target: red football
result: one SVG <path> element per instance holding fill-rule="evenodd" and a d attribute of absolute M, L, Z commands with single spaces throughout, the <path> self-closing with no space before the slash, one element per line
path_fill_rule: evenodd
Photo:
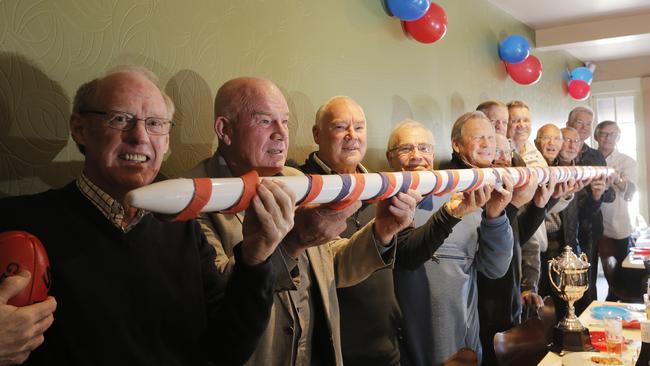
<path fill-rule="evenodd" d="M 24 306 L 45 300 L 47 298 L 49 289 L 51 285 L 50 270 L 49 261 L 45 250 L 40 240 L 33 235 L 23 231 L 9 231 L 0 234 L 0 272 L 0 282 L 2 282 L 5 278 L 16 274 L 23 270 L 31 271 L 31 279 L 29 284 L 18 294 L 9 300 L 8 304 L 15 306 Z"/>

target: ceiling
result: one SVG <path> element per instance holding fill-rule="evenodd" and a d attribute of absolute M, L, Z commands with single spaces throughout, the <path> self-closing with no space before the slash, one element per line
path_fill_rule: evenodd
<path fill-rule="evenodd" d="M 594 62 L 598 68 L 602 66 L 608 68 L 613 77 L 637 77 L 650 75 L 650 0 L 487 0 L 535 30 L 535 51 L 565 50 L 584 62 Z M 629 64 L 639 64 L 642 68 L 633 70 L 629 69 Z M 625 64 L 626 70 L 620 70 Z"/>

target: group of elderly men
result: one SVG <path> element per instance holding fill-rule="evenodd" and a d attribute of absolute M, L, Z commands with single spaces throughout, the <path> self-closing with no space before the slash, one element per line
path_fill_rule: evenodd
<path fill-rule="evenodd" d="M 25 230 L 41 239 L 51 260 L 53 284 L 48 300 L 20 308 L 5 304 L 30 281 L 27 271 L 7 278 L 0 285 L 0 365 L 24 363 L 38 365 L 126 364 L 215 365 L 432 365 L 463 356 L 462 348 L 473 350 L 477 363 L 493 364 L 492 336 L 518 323 L 523 304 L 539 305 L 540 257 L 557 255 L 559 244 L 576 245 L 561 239 L 556 226 L 566 231 L 575 230 L 558 206 L 596 209 L 569 197 L 590 182 L 586 200 L 600 205 L 608 183 L 603 181 L 536 184 L 535 180 L 515 190 L 509 177 L 474 191 L 424 198 L 412 189 L 375 204 L 357 202 L 339 211 L 327 205 L 296 207 L 296 195 L 283 183 L 262 179 L 248 209 L 238 213 L 204 213 L 196 220 L 174 223 L 127 204 L 125 197 L 128 191 L 152 183 L 168 150 L 174 105 L 148 70 L 129 66 L 82 85 L 75 96 L 70 123 L 71 135 L 85 158 L 83 174 L 67 186 L 34 195 L 1 199 L 0 231 Z M 367 145 L 367 124 L 363 109 L 351 97 L 332 97 L 318 109 L 312 131 L 318 147 L 298 170 L 285 166 L 289 141 L 289 107 L 279 88 L 266 79 L 244 77 L 227 81 L 216 94 L 214 130 L 220 143 L 214 155 L 186 173 L 186 177 L 237 177 L 254 170 L 261 176 L 369 172 L 362 164 Z M 544 126 L 537 135 L 537 149 L 529 143 L 530 117 L 526 104 L 490 102 L 479 105 L 479 111 L 463 114 L 453 125 L 451 137 L 453 152 L 449 169 L 482 168 L 494 166 L 575 164 L 589 156 L 580 128 Z M 417 121 L 399 122 L 389 137 L 386 158 L 394 171 L 433 170 L 434 134 Z M 541 226 L 547 228 L 548 240 L 532 240 Z M 576 127 L 582 112 L 568 124 Z"/>

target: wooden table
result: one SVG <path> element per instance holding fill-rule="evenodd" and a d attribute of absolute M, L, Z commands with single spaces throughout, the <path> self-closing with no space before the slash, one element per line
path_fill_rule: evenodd
<path fill-rule="evenodd" d="M 625 339 L 632 340 L 632 343 L 627 344 L 627 350 L 623 352 L 623 357 L 624 365 L 634 365 L 636 353 L 636 350 L 641 346 L 641 337 L 640 330 L 636 329 L 629 329 L 623 328 L 623 335 Z M 595 306 L 605 305 L 620 306 L 626 304 L 613 302 L 593 301 L 585 311 L 584 311 L 579 318 L 583 325 L 593 331 L 604 331 L 604 325 L 602 320 L 595 319 L 591 317 L 591 308 Z M 542 366 L 562 366 L 562 360 L 560 356 L 550 351 L 539 364 Z M 645 313 L 630 311 L 634 319 L 641 319 L 645 318 Z"/>

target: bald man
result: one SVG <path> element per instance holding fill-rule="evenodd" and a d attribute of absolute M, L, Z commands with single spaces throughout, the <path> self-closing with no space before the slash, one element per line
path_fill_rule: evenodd
<path fill-rule="evenodd" d="M 35 329 L 26 329 L 16 335 L 25 337 L 46 329 L 43 345 L 35 350 L 27 361 L 29 365 L 151 365 L 162 364 L 185 365 L 241 364 L 249 357 L 268 323 L 272 302 L 274 275 L 268 258 L 292 224 L 292 201 L 285 189 L 264 184 L 256 190 L 263 201 L 248 211 L 246 228 L 243 232 L 243 242 L 236 251 L 237 262 L 228 281 L 222 281 L 214 266 L 215 253 L 195 221 L 169 222 L 160 220 L 149 212 L 130 206 L 126 198 L 128 191 L 151 184 L 159 171 L 168 146 L 174 106 L 171 100 L 157 84 L 154 74 L 142 67 L 127 67 L 83 84 L 76 92 L 70 122 L 71 136 L 84 156 L 84 168 L 79 178 L 64 187 L 30 196 L 6 198 L 0 204 L 5 210 L 0 223 L 0 230 L 25 230 L 40 238 L 50 258 L 53 282 L 50 294 L 58 300 L 59 305 L 52 324 L 52 299 L 38 305 L 44 307 L 41 320 Z M 2 357 L 1 364 L 20 364 L 37 343 L 31 342 L 16 350 L 13 360 Z M 0 303 L 0 313 L 20 316 L 22 325 L 30 322 L 28 311 Z M 286 214 L 265 220 L 271 206 Z"/>
<path fill-rule="evenodd" d="M 542 155 L 549 166 L 557 165 L 556 160 L 562 147 L 563 141 L 562 132 L 561 134 L 560 128 L 553 124 L 544 124 L 538 131 L 535 140 L 535 146 Z"/>
<path fill-rule="evenodd" d="M 339 309 L 336 293 L 336 286 L 353 286 L 377 270 L 392 264 L 394 249 L 383 247 L 383 236 L 376 234 L 371 224 L 362 228 L 348 239 L 338 239 L 338 234 L 346 228 L 345 220 L 360 207 L 358 202 L 340 211 L 317 206 L 296 209 L 293 229 L 285 236 L 270 259 L 277 277 L 269 324 L 247 365 L 342 365 L 339 323 Z M 289 142 L 288 124 L 289 110 L 284 96 L 275 84 L 266 79 L 243 77 L 228 81 L 218 90 L 215 100 L 215 117 L 214 128 L 219 140 L 218 149 L 212 157 L 205 160 L 187 174 L 192 177 L 224 177 L 239 176 L 251 170 L 257 171 L 260 176 L 285 175 L 302 175 L 299 171 L 284 166 Z M 199 219 L 204 233 L 217 252 L 216 265 L 224 278 L 229 278 L 232 267 L 236 265 L 232 250 L 242 239 L 241 231 L 246 230 L 248 211 L 233 214 L 213 213 L 202 215 Z M 383 212 L 383 229 L 398 231 L 407 224 L 414 208 L 409 211 L 408 207 L 397 199 L 399 207 L 386 203 Z"/>
<path fill-rule="evenodd" d="M 400 359 L 398 340 L 401 328 L 401 314 L 393 292 L 393 283 L 392 270 L 388 268 L 377 271 L 364 281 L 355 286 L 337 289 L 341 312 L 341 332 L 344 361 L 346 365 L 366 365 L 370 364 L 399 365 Z M 367 169 L 361 163 L 365 155 L 367 147 L 367 124 L 364 111 L 353 99 L 345 96 L 336 96 L 323 103 L 317 112 L 312 132 L 319 149 L 311 153 L 301 169 L 304 173 L 319 174 L 366 173 Z M 396 242 L 395 236 L 399 231 L 395 231 L 394 225 L 388 225 L 382 212 L 387 202 L 381 202 L 376 205 L 364 205 L 347 221 L 347 228 L 341 236 L 348 237 L 354 235 L 368 225 L 372 225 L 376 239 L 382 244 L 391 245 Z M 407 194 L 400 193 L 390 201 L 405 199 L 415 211 L 416 200 L 410 198 L 409 194 L 417 192 L 413 191 Z"/>

